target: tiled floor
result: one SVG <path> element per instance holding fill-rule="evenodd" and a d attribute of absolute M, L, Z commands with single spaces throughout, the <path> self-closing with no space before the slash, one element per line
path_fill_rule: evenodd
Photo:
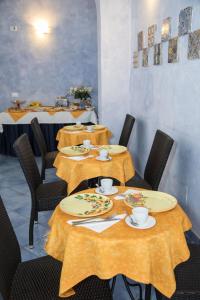
<path fill-rule="evenodd" d="M 21 247 L 22 259 L 27 260 L 35 258 L 46 254 L 43 248 L 46 235 L 48 231 L 48 220 L 51 216 L 51 212 L 39 212 L 39 223 L 34 226 L 34 249 L 29 249 L 28 244 L 28 237 L 29 219 L 31 202 L 30 193 L 28 187 L 21 169 L 17 159 L 12 157 L 2 156 L 0 154 L 0 194 L 3 200 L 6 207 Z M 117 283 L 114 295 L 114 300 L 128 300 L 130 299 L 124 287 L 123 281 L 120 276 L 118 276 Z M 59 180 L 55 175 L 55 171 L 56 170 L 52 169 L 47 171 L 46 175 L 47 181 Z M 199 241 L 191 232 L 187 235 L 191 242 L 198 243 Z M 37 158 L 38 164 L 40 164 L 40 160 L 41 159 Z M 156 298 L 152 295 L 152 300 Z"/>

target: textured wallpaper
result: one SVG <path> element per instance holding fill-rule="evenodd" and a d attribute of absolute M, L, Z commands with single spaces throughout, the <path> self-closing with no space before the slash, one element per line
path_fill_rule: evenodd
<path fill-rule="evenodd" d="M 83 84 L 94 87 L 93 101 L 97 107 L 97 22 L 95 0 L 28 0 L 0 0 L 0 111 L 10 106 L 11 93 L 15 92 L 19 93 L 19 98 L 29 101 L 34 100 L 39 100 L 46 104 L 54 104 L 56 96 L 63 95 L 70 86 Z M 51 31 L 42 37 L 38 37 L 33 26 L 37 20 L 47 20 Z M 10 31 L 10 26 L 17 25 L 19 31 L 15 32 Z"/>
<path fill-rule="evenodd" d="M 200 69 L 200 59 L 188 60 L 187 56 L 188 52 L 188 35 L 184 35 L 179 38 L 178 51 L 179 58 L 178 62 L 171 64 L 168 63 L 168 42 L 162 43 L 162 64 L 158 66 L 153 65 L 153 47 L 149 51 L 149 66 L 145 68 L 141 66 L 142 57 L 140 56 L 140 66 L 137 70 L 132 68 L 131 79 L 131 113 L 136 117 L 134 138 L 131 141 L 130 146 L 134 153 L 134 159 L 136 167 L 140 174 L 143 174 L 145 166 L 156 129 L 160 129 L 167 133 L 176 141 L 172 152 L 160 186 L 160 190 L 170 193 L 176 196 L 183 207 L 191 217 L 193 224 L 193 231 L 200 236 L 200 220 L 199 216 L 200 206 L 199 196 L 200 192 L 200 144 L 199 140 L 200 134 Z M 143 29 L 145 37 L 145 48 L 147 45 L 147 30 L 149 25 L 157 24 L 157 30 L 155 38 L 155 43 L 159 43 L 161 39 L 161 26 L 164 19 L 168 17 L 172 17 L 172 37 L 177 37 L 178 31 L 179 11 L 189 6 L 193 6 L 192 27 L 192 32 L 200 28 L 200 0 L 178 0 L 174 1 L 168 0 L 163 1 L 135 0 L 135 4 L 133 8 L 133 37 L 132 42 L 133 52 L 137 47 L 137 33 Z"/>

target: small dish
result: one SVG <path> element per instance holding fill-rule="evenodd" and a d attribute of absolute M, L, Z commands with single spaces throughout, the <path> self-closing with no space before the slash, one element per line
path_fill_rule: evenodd
<path fill-rule="evenodd" d="M 148 218 L 146 222 L 142 225 L 134 225 L 131 223 L 130 216 L 127 216 L 125 219 L 126 224 L 131 227 L 137 229 L 148 229 L 153 227 L 153 225 L 154 227 L 156 223 L 156 219 L 154 217 L 150 216 Z"/>
<path fill-rule="evenodd" d="M 103 161 L 111 161 L 112 159 L 112 157 L 110 157 L 103 159 L 99 156 L 98 157 L 97 155 L 96 160 Z"/>
<path fill-rule="evenodd" d="M 115 194 L 118 192 L 118 188 L 113 186 L 110 192 L 101 192 L 100 189 L 102 188 L 98 187 L 96 188 L 95 191 L 96 193 L 107 196 Z"/>

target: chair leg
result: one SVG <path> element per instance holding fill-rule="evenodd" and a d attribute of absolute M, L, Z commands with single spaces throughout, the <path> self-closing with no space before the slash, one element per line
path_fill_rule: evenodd
<path fill-rule="evenodd" d="M 139 299 L 137 300 L 143 300 L 142 295 L 142 288 L 140 284 L 139 283 L 133 284 L 129 282 L 128 281 L 127 279 L 123 274 L 122 277 L 124 281 L 126 288 L 131 299 L 131 300 L 135 300 L 135 299 L 133 295 L 129 286 L 136 287 L 140 288 L 139 289 Z"/>
<path fill-rule="evenodd" d="M 38 211 L 36 211 L 35 214 L 35 218 L 34 219 L 36 225 L 38 222 Z"/>
<path fill-rule="evenodd" d="M 42 180 L 45 180 L 45 167 L 43 165 L 41 171 L 41 176 Z"/>
<path fill-rule="evenodd" d="M 112 295 L 113 295 L 116 282 L 116 280 L 117 276 L 114 276 L 112 280 L 111 291 Z"/>
<path fill-rule="evenodd" d="M 156 289 L 155 288 L 156 298 L 158 300 L 162 300 L 163 299 L 163 295 Z"/>
<path fill-rule="evenodd" d="M 146 284 L 145 287 L 145 300 L 150 300 L 151 298 L 151 284 Z"/>
<path fill-rule="evenodd" d="M 29 228 L 29 248 L 32 249 L 33 247 L 33 234 L 34 226 L 35 212 L 33 211 L 31 211 L 30 221 Z"/>

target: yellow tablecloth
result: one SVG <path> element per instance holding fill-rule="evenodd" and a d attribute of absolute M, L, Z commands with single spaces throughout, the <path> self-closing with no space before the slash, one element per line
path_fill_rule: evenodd
<path fill-rule="evenodd" d="M 135 175 L 135 172 L 133 164 L 131 154 L 127 151 L 119 155 L 112 156 L 112 160 L 104 162 L 96 160 L 96 158 L 94 157 L 98 156 L 98 152 L 93 150 L 88 154 L 96 155 L 92 158 L 88 158 L 81 161 L 77 161 L 69 159 L 62 153 L 58 153 L 58 154 L 54 162 L 54 165 L 57 170 L 56 175 L 68 183 L 68 194 L 70 194 L 82 181 L 100 176 L 111 177 L 115 178 L 121 182 L 121 183 L 125 183 Z"/>
<path fill-rule="evenodd" d="M 63 262 L 60 284 L 60 289 L 59 293 L 62 297 L 74 294 L 73 287 L 84 279 L 91 275 L 96 275 L 102 279 L 108 279 L 113 277 L 118 274 L 123 274 L 132 279 L 146 284 L 150 283 L 166 296 L 171 297 L 176 288 L 176 284 L 174 274 L 174 268 L 182 262 L 186 261 L 189 257 L 189 252 L 185 238 L 184 231 L 191 229 L 191 223 L 187 216 L 179 205 L 174 209 L 168 212 L 153 214 L 157 222 L 154 228 L 143 230 L 134 229 L 127 226 L 124 219 L 101 233 L 97 233 L 89 229 L 81 227 L 73 227 L 65 222 L 68 220 L 76 218 L 63 213 L 58 206 L 55 210 L 49 222 L 51 228 L 46 246 L 47 253 L 57 259 Z M 113 210 L 105 215 L 112 215 L 113 212 L 122 213 L 126 210 L 129 214 L 132 210 L 119 200 L 114 200 Z M 127 187 L 119 187 L 119 192 L 123 192 Z M 84 192 L 94 192 L 93 188 Z"/>
<path fill-rule="evenodd" d="M 82 144 L 83 140 L 89 139 L 93 145 L 105 145 L 109 144 L 109 139 L 112 135 L 112 134 L 107 128 L 103 128 L 105 129 L 95 131 L 90 133 L 85 131 L 71 132 L 64 129 L 60 129 L 57 134 L 56 140 L 58 141 L 58 148 L 69 146 Z"/>

